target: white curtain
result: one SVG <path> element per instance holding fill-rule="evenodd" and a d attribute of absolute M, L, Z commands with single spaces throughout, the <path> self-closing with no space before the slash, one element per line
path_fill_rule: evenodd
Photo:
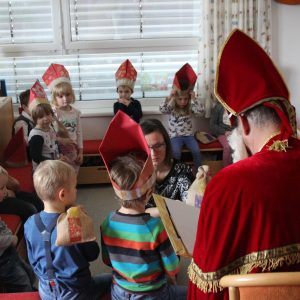
<path fill-rule="evenodd" d="M 205 108 L 205 116 L 210 117 L 211 109 L 215 99 L 214 94 L 214 84 L 215 74 L 218 58 L 219 51 L 229 34 L 233 29 L 238 28 L 242 30 L 256 40 L 264 48 L 266 52 L 270 54 L 271 40 L 271 0 L 203 0 L 203 10 L 204 20 L 202 29 L 203 34 L 199 44 L 199 70 L 198 87 L 198 94 L 204 102 Z"/>

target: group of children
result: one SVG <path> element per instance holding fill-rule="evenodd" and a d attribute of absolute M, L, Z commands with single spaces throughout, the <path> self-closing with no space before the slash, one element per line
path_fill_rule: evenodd
<path fill-rule="evenodd" d="M 33 175 L 34 186 L 38 195 L 44 204 L 44 210 L 30 217 L 24 225 L 24 234 L 26 242 L 29 262 L 39 282 L 38 288 L 41 299 L 96 299 L 110 292 L 113 299 L 186 299 L 187 287 L 178 286 L 169 282 L 177 282 L 175 277 L 179 269 L 179 260 L 172 247 L 160 218 L 155 218 L 145 212 L 145 206 L 152 194 L 155 176 L 149 149 L 140 126 L 124 113 L 119 111 L 112 121 L 100 147 L 100 153 L 107 168 L 116 195 L 120 202 L 120 209 L 109 214 L 101 226 L 102 259 L 108 265 L 112 267 L 112 274 L 101 274 L 92 278 L 89 268 L 89 262 L 97 259 L 100 251 L 98 244 L 94 241 L 77 243 L 67 246 L 57 246 L 56 241 L 58 233 L 57 222 L 59 216 L 69 208 L 76 205 L 76 190 L 77 178 L 75 170 L 71 165 L 59 160 L 45 160 L 38 165 Z M 11 285 L 21 291 L 27 291 L 32 289 L 32 278 L 19 258 L 13 262 L 15 268 L 10 270 L 16 276 Z M 110 138 L 118 132 L 129 141 L 122 146 Z M 26 280 L 22 280 L 22 285 L 28 284 L 26 289 L 19 286 L 21 275 L 15 270 L 21 266 Z M 1 181 L 0 174 L 0 188 L 6 193 L 5 180 Z M 12 249 L 15 244 L 15 238 L 11 237 L 8 243 Z M 0 189 L 0 198 L 3 196 Z M 70 223 L 70 228 L 74 229 Z"/>
<path fill-rule="evenodd" d="M 169 284 L 168 275 L 173 282 L 178 269 L 179 261 L 171 245 L 160 218 L 154 218 L 145 212 L 145 207 L 152 193 L 155 180 L 155 176 L 150 154 L 141 129 L 138 124 L 142 116 L 141 103 L 131 97 L 137 73 L 128 59 L 120 67 L 116 74 L 117 92 L 120 98 L 114 105 L 115 118 L 111 122 L 100 148 L 100 152 L 107 168 L 117 197 L 120 201 L 121 207 L 118 211 L 109 214 L 101 226 L 102 257 L 104 262 L 112 268 L 114 274 L 103 274 L 93 278 L 89 270 L 89 262 L 97 259 L 100 250 L 96 242 L 81 243 L 66 247 L 55 245 L 56 235 L 56 222 L 60 214 L 70 207 L 76 205 L 76 174 L 83 158 L 82 151 L 82 132 L 79 111 L 72 106 L 75 98 L 68 71 L 62 65 L 52 64 L 43 75 L 43 79 L 52 93 L 51 106 L 40 83 L 36 82 L 31 89 L 20 96 L 22 112 L 14 124 L 15 133 L 22 125 L 28 127 L 24 132 L 24 138 L 28 140 L 29 154 L 32 160 L 34 185 L 37 194 L 44 204 L 44 210 L 32 216 L 26 221 L 24 229 L 29 261 L 39 281 L 39 292 L 42 299 L 95 299 L 109 291 L 112 283 L 111 299 L 123 299 L 127 297 L 134 299 L 186 299 L 186 288 Z M 161 112 L 170 114 L 169 123 L 174 157 L 180 159 L 181 148 L 184 144 L 193 152 L 195 168 L 201 164 L 200 152 L 197 144 L 193 137 L 191 115 L 203 112 L 203 108 L 196 100 L 193 91 L 197 76 L 187 63 L 176 73 L 171 94 L 160 107 Z M 116 134 L 115 130 L 122 131 L 126 142 L 123 147 L 110 137 Z M 1 187 L 5 194 L 6 182 L 0 180 L 0 202 L 1 200 Z M 10 238 L 9 247 L 15 245 L 15 238 Z M 33 287 L 30 275 L 28 286 L 27 290 Z M 3 232 L 7 234 L 8 230 L 4 228 Z"/>
<path fill-rule="evenodd" d="M 21 115 L 15 120 L 13 127 L 13 134 L 23 127 L 24 138 L 28 146 L 29 157 L 33 160 L 33 171 L 39 163 L 46 159 L 61 159 L 72 165 L 77 172 L 83 161 L 83 145 L 82 130 L 80 118 L 80 111 L 73 106 L 75 99 L 74 91 L 70 79 L 69 73 L 63 65 L 51 64 L 42 77 L 47 86 L 51 92 L 51 105 L 48 101 L 46 95 L 38 80 L 32 88 L 20 94 Z M 158 107 L 163 114 L 169 114 L 169 132 L 172 142 L 173 156 L 176 160 L 181 160 L 181 150 L 184 145 L 192 152 L 195 171 L 201 164 L 201 157 L 198 144 L 194 137 L 192 126 L 192 114 L 198 114 L 203 112 L 203 107 L 197 100 L 193 91 L 197 76 L 189 64 L 185 64 L 175 75 L 171 95 Z M 127 59 L 120 66 L 115 75 L 117 91 L 119 96 L 118 101 L 114 103 L 113 110 L 115 115 L 120 109 L 138 123 L 143 115 L 140 102 L 132 97 L 137 73 L 131 62 Z"/>

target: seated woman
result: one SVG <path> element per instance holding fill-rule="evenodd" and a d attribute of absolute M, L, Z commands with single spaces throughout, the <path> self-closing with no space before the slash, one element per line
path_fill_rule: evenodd
<path fill-rule="evenodd" d="M 158 119 L 147 119 L 141 123 L 141 127 L 145 136 L 146 141 L 150 150 L 154 168 L 156 173 L 156 182 L 154 192 L 162 196 L 172 199 L 186 202 L 187 196 L 187 191 L 195 178 L 191 167 L 183 163 L 177 161 L 172 158 L 172 152 L 170 138 L 163 124 Z M 148 203 L 148 207 L 154 207 L 155 204 L 152 198 Z"/>

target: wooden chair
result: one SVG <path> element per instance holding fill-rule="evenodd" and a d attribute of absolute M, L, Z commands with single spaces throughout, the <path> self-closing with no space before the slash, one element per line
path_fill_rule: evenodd
<path fill-rule="evenodd" d="M 221 278 L 220 285 L 225 288 L 228 287 L 229 291 L 229 300 L 234 300 L 300 300 L 300 272 L 279 272 L 277 273 L 261 273 L 238 275 L 228 275 Z"/>

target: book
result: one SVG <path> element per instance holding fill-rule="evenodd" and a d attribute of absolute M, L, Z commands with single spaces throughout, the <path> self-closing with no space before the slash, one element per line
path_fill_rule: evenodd
<path fill-rule="evenodd" d="M 194 245 L 196 237 L 197 227 L 200 210 L 199 208 L 187 205 L 184 202 L 170 199 L 153 193 L 153 197 L 160 214 L 163 223 L 175 252 L 178 256 L 192 257 Z"/>

